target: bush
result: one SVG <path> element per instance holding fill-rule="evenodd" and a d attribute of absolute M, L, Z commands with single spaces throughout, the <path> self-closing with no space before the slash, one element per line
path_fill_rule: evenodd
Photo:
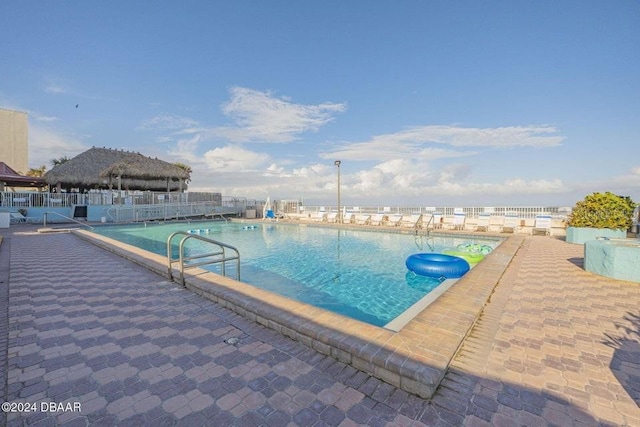
<path fill-rule="evenodd" d="M 596 192 L 585 197 L 585 199 L 577 203 L 574 208 L 568 219 L 567 225 L 573 227 L 620 229 L 626 230 L 632 225 L 632 217 L 636 204 L 632 201 L 630 197 L 616 195 L 610 192 L 602 193 Z"/>

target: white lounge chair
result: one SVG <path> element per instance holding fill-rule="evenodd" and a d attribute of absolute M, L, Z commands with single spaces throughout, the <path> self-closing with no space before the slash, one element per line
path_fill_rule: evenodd
<path fill-rule="evenodd" d="M 400 223 L 402 219 L 402 215 L 400 214 L 391 214 L 393 215 L 389 215 L 388 218 L 387 224 L 390 226 L 398 226 Z"/>
<path fill-rule="evenodd" d="M 337 212 L 329 212 L 326 216 L 326 221 L 329 223 L 333 223 L 337 222 L 337 218 L 338 214 Z"/>
<path fill-rule="evenodd" d="M 422 216 L 421 214 L 412 214 L 410 215 L 404 215 L 402 218 L 401 222 L 401 226 L 404 227 L 417 228 Z"/>
<path fill-rule="evenodd" d="M 317 222 L 322 222 L 326 221 L 327 213 L 322 211 L 318 211 L 320 212 L 316 212 L 312 213 L 310 217 L 312 221 Z"/>
<path fill-rule="evenodd" d="M 27 218 L 25 216 L 18 212 L 10 212 L 10 223 L 25 223 L 27 222 Z"/>
<path fill-rule="evenodd" d="M 443 216 L 441 212 L 433 212 L 427 224 L 427 228 L 430 229 L 441 229 L 442 227 L 442 220 Z M 423 222 L 423 227 L 424 225 L 424 220 Z"/>
<path fill-rule="evenodd" d="M 381 226 L 383 222 L 385 219 L 386 215 L 382 213 L 378 213 L 370 217 L 370 224 L 373 225 L 377 226 Z"/>
<path fill-rule="evenodd" d="M 506 233 L 515 233 L 520 226 L 520 220 L 517 214 L 506 214 L 504 217 L 504 222 L 501 228 L 501 232 Z"/>
<path fill-rule="evenodd" d="M 491 214 L 487 213 L 480 213 L 478 216 L 478 220 L 476 225 L 475 227 L 475 231 L 485 231 L 485 232 L 489 231 L 490 220 L 491 218 Z"/>
<path fill-rule="evenodd" d="M 343 214 L 343 220 L 342 222 L 346 224 L 351 224 L 354 220 L 355 214 L 351 212 L 347 212 Z"/>
<path fill-rule="evenodd" d="M 356 214 L 355 217 L 354 222 L 359 225 L 367 225 L 370 223 L 371 215 L 367 214 Z"/>
<path fill-rule="evenodd" d="M 533 235 L 541 233 L 545 235 L 551 235 L 551 215 L 537 215 L 535 219 L 534 227 L 532 228 L 531 233 Z"/>
<path fill-rule="evenodd" d="M 464 230 L 464 227 L 466 218 L 466 214 L 464 213 L 454 213 L 453 222 L 449 225 L 449 229 L 454 230 Z"/>

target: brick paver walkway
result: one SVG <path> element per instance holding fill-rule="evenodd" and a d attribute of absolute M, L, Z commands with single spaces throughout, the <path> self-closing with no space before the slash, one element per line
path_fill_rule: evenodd
<path fill-rule="evenodd" d="M 584 272 L 580 267 L 582 248 L 543 236 L 526 239 L 432 401 L 417 398 L 245 319 L 168 281 L 153 273 L 68 234 L 3 233 L 7 238 L 0 249 L 0 285 L 6 292 L 6 282 L 2 280 L 6 257 L 10 251 L 9 298 L 0 302 L 0 334 L 3 329 L 2 313 L 9 303 L 8 348 L 6 368 L 6 394 L 5 401 L 37 404 L 36 412 L 6 413 L 6 425 L 187 425 L 239 426 L 330 425 L 631 425 L 640 426 L 640 284 L 610 280 Z M 42 411 L 46 401 L 66 405 L 61 409 L 71 409 L 78 401 L 81 411 Z"/>

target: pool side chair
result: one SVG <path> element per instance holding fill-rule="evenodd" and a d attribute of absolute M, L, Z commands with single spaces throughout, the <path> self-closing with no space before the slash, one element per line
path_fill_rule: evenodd
<path fill-rule="evenodd" d="M 326 221 L 327 213 L 322 211 L 318 211 L 320 212 L 315 212 L 311 214 L 311 220 L 315 222 L 324 222 Z"/>
<path fill-rule="evenodd" d="M 535 219 L 534 227 L 532 228 L 531 233 L 533 235 L 540 234 L 547 235 L 547 236 L 551 235 L 551 215 L 537 215 Z"/>
<path fill-rule="evenodd" d="M 381 226 L 383 222 L 385 219 L 386 215 L 382 213 L 377 213 L 370 218 L 370 224 L 373 225 L 377 226 Z"/>
<path fill-rule="evenodd" d="M 351 212 L 347 212 L 343 215 L 342 222 L 345 224 L 351 224 L 354 220 L 355 214 Z"/>
<path fill-rule="evenodd" d="M 506 214 L 504 218 L 504 222 L 502 226 L 500 232 L 505 233 L 511 233 L 515 234 L 520 226 L 520 218 L 515 214 Z"/>
<path fill-rule="evenodd" d="M 418 228 L 422 215 L 420 214 L 412 214 L 410 215 L 404 215 L 401 221 L 401 225 L 402 227 L 413 228 Z"/>
<path fill-rule="evenodd" d="M 466 214 L 462 213 L 454 213 L 453 222 L 449 225 L 449 229 L 454 230 L 464 230 L 465 223 L 466 219 Z"/>
<path fill-rule="evenodd" d="M 329 212 L 326 216 L 326 221 L 329 223 L 336 223 L 338 214 L 337 212 Z"/>
<path fill-rule="evenodd" d="M 27 217 L 18 212 L 10 212 L 10 223 L 26 223 L 27 221 Z"/>
<path fill-rule="evenodd" d="M 402 215 L 400 214 L 392 214 L 388 216 L 387 225 L 395 227 L 395 226 L 399 226 L 402 219 Z"/>
<path fill-rule="evenodd" d="M 487 213 L 480 213 L 478 216 L 478 220 L 476 225 L 474 231 L 481 231 L 488 232 L 491 218 L 491 214 Z"/>
<path fill-rule="evenodd" d="M 355 220 L 354 220 L 357 225 L 370 225 L 371 215 L 367 214 L 358 214 L 356 215 L 355 216 Z"/>
<path fill-rule="evenodd" d="M 442 229 L 443 225 L 442 223 L 443 219 L 443 216 L 441 212 L 434 212 L 429 214 L 425 214 L 423 217 L 422 224 L 423 228 L 431 230 Z"/>

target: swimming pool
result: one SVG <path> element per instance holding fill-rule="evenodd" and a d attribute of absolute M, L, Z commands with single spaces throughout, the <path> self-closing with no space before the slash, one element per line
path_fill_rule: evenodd
<path fill-rule="evenodd" d="M 441 285 L 439 280 L 416 275 L 406 270 L 405 261 L 408 256 L 420 252 L 441 252 L 448 249 L 455 249 L 459 244 L 478 243 L 496 247 L 500 240 L 472 239 L 454 236 L 417 236 L 408 234 L 275 223 L 259 223 L 251 228 L 240 222 L 207 222 L 194 224 L 180 223 L 140 226 L 107 226 L 95 228 L 96 233 L 160 255 L 166 255 L 166 239 L 174 231 L 202 230 L 200 234 L 237 247 L 241 255 L 241 274 L 242 281 L 269 291 L 378 326 L 386 325 Z M 187 242 L 186 253 L 203 251 L 202 243 L 193 239 Z M 210 271 L 219 272 L 219 266 L 204 267 Z"/>

